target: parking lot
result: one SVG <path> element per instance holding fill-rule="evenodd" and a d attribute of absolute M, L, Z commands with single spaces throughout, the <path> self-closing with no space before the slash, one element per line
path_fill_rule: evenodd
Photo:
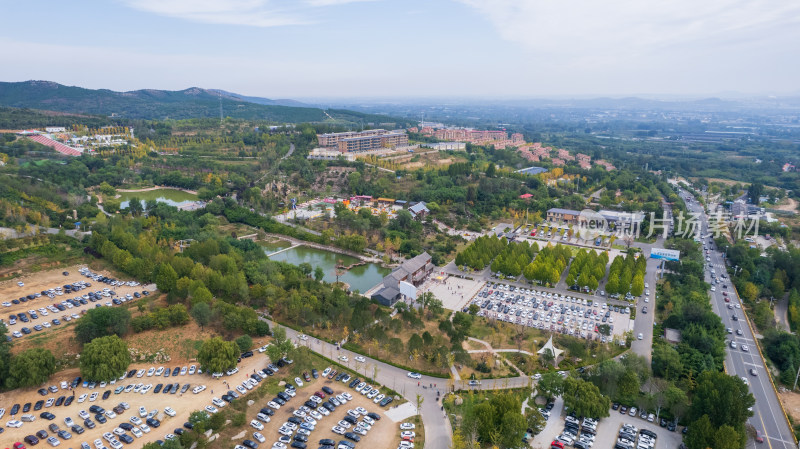
<path fill-rule="evenodd" d="M 552 442 L 562 435 L 567 425 L 567 419 L 573 422 L 572 427 L 577 435 L 575 442 L 581 441 L 581 435 L 588 435 L 583 440 L 588 443 L 577 445 L 595 449 L 611 449 L 617 445 L 621 430 L 623 436 L 634 436 L 637 440 L 631 449 L 641 442 L 640 447 L 652 449 L 670 449 L 677 448 L 682 442 L 681 428 L 672 431 L 646 419 L 642 419 L 638 413 L 631 417 L 627 411 L 624 415 L 620 410 L 610 410 L 610 417 L 599 419 L 593 431 L 584 425 L 584 420 L 568 418 L 562 414 L 563 410 L 563 402 L 561 398 L 557 398 L 544 430 L 532 440 L 531 446 L 535 448 L 550 448 Z M 648 437 L 647 432 L 651 432 L 657 437 L 653 438 Z M 633 426 L 622 431 L 624 425 Z M 564 443 L 565 448 L 573 445 Z M 644 437 L 641 430 L 645 430 Z M 568 437 L 563 441 L 569 441 Z"/>
<path fill-rule="evenodd" d="M 262 372 L 269 363 L 263 354 L 257 353 L 252 357 L 243 358 L 236 371 L 218 378 L 192 370 L 191 366 L 175 367 L 132 365 L 124 378 L 95 385 L 81 381 L 71 388 L 78 370 L 53 375 L 52 383 L 41 388 L 19 389 L 0 394 L 0 416 L 4 430 L 3 441 L 22 442 L 25 437 L 44 430 L 46 437 L 39 439 L 46 444 L 46 438 L 55 436 L 62 445 L 68 441 L 76 447 L 85 442 L 93 447 L 98 443 L 110 449 L 118 442 L 118 447 L 139 447 L 148 442 L 170 438 L 185 430 L 184 425 L 193 411 L 205 409 L 209 414 L 225 407 L 228 401 L 248 400 L 249 392 L 259 387 L 254 378 L 268 378 L 268 373 Z M 298 387 L 296 396 L 275 412 L 271 423 L 265 424 L 261 432 L 270 446 L 279 440 L 278 423 L 285 422 L 312 394 L 326 386 L 332 388 L 335 395 L 347 391 L 352 397 L 352 403 L 342 404 L 322 420 L 309 440 L 315 443 L 321 438 L 344 439 L 341 435 L 336 435 L 331 429 L 351 409 L 362 407 L 369 412 L 381 413 L 391 405 L 382 406 L 375 403 L 383 395 L 375 394 L 370 399 L 345 383 L 320 377 L 309 382 L 290 382 Z M 396 424 L 385 418 L 374 425 L 379 431 L 366 431 L 359 446 L 369 445 L 381 449 L 397 447 L 401 438 Z M 255 418 L 261 407 L 268 407 L 269 396 L 249 408 L 248 423 Z M 243 439 L 259 440 L 253 436 L 255 428 L 248 424 L 241 429 L 248 431 Z M 287 378 L 289 367 L 278 367 L 274 375 Z M 56 435 L 59 430 L 66 430 L 70 435 Z M 89 410 L 93 406 L 103 407 L 103 411 Z M 42 413 L 52 413 L 52 419 L 47 419 Z M 52 424 L 58 426 L 55 432 L 48 427 Z M 154 418 L 159 423 L 147 422 L 148 418 Z M 122 444 L 126 438 L 131 438 L 130 443 Z M 73 420 L 68 428 L 66 418 Z M 74 422 L 80 429 L 71 428 Z M 254 376 L 256 371 L 264 375 Z"/>
<path fill-rule="evenodd" d="M 481 308 L 477 315 L 516 324 L 522 324 L 529 327 L 557 332 L 591 340 L 606 342 L 609 337 L 601 335 L 597 327 L 606 323 L 611 329 L 611 335 L 617 339 L 632 328 L 629 307 L 610 305 L 599 300 L 591 300 L 571 295 L 569 293 L 561 294 L 533 288 L 518 288 L 512 285 L 497 283 L 488 283 L 470 302 L 476 304 Z"/>
<path fill-rule="evenodd" d="M 20 280 L 16 279 L 0 284 L 0 299 L 3 315 L 0 319 L 5 323 L 12 337 L 21 338 L 28 334 L 34 334 L 79 318 L 89 308 L 104 306 L 113 306 L 148 295 L 155 289 L 153 285 L 143 286 L 134 281 L 121 281 L 108 271 L 95 273 L 77 266 L 65 271 L 54 271 L 39 273 L 35 276 Z"/>

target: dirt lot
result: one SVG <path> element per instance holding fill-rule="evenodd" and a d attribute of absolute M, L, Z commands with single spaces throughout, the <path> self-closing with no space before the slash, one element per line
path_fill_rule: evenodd
<path fill-rule="evenodd" d="M 779 396 L 781 402 L 786 411 L 786 413 L 790 415 L 794 422 L 800 421 L 800 394 L 794 393 L 790 391 L 786 390 L 787 391 L 780 391 Z M 785 390 L 782 387 L 781 390 Z"/>
<path fill-rule="evenodd" d="M 138 406 L 144 406 L 149 410 L 158 409 L 162 425 L 136 441 L 136 446 L 140 447 L 146 443 L 160 439 L 187 421 L 190 413 L 211 404 L 211 397 L 220 397 L 223 391 L 229 390 L 222 383 L 226 381 L 233 385 L 241 382 L 256 368 L 261 369 L 266 366 L 266 358 L 260 353 L 253 357 L 242 361 L 239 365 L 240 372 L 232 376 L 216 380 L 205 374 L 199 374 L 164 378 L 147 377 L 127 379 L 107 388 L 90 390 L 80 386 L 74 391 L 76 398 L 82 394 L 97 391 L 102 396 L 103 391 L 111 389 L 112 395 L 106 400 L 102 400 L 99 396 L 93 404 L 87 400 L 82 403 L 75 401 L 68 407 L 53 407 L 34 412 L 31 408 L 30 413 L 36 415 L 36 420 L 17 429 L 5 427 L 2 439 L 7 442 L 21 441 L 24 437 L 42 429 L 46 429 L 50 422 L 39 417 L 40 412 L 49 411 L 57 417 L 53 422 L 64 428 L 63 419 L 70 416 L 79 424 L 84 420 L 79 420 L 78 415 L 79 410 L 88 410 L 91 405 L 96 404 L 108 410 L 125 400 L 132 407 L 122 415 L 92 429 L 88 429 L 81 435 L 74 435 L 70 441 L 75 448 L 85 441 L 93 447 L 91 443 L 105 432 L 111 432 L 119 423 L 128 421 L 131 416 L 137 415 Z M 184 394 L 155 394 L 151 391 L 145 395 L 131 392 L 117 395 L 112 393 L 116 386 L 140 383 L 178 383 L 182 384 L 189 382 L 192 387 Z M 13 418 L 8 415 L 13 404 L 34 403 L 41 399 L 47 399 L 37 393 L 35 388 L 12 391 L 0 394 L 0 408 L 6 408 L 6 413 L 2 420 L 3 427 L 10 420 L 21 416 L 22 412 Z M 69 370 L 52 375 L 50 385 L 57 385 L 61 380 L 71 381 L 77 374 L 77 370 Z M 171 406 L 178 414 L 174 417 L 168 417 L 162 412 L 165 406 Z M 201 384 L 206 385 L 208 389 L 196 395 L 191 393 L 191 388 Z M 155 365 L 145 364 L 130 365 L 129 369 L 146 369 Z M 72 392 L 60 392 L 46 396 L 55 398 Z M 173 368 L 178 364 L 169 364 Z"/>
<path fill-rule="evenodd" d="M 67 309 L 62 312 L 54 313 L 48 310 L 47 316 L 38 313 L 38 309 L 93 291 L 100 290 L 110 286 L 106 284 L 94 281 L 78 273 L 79 264 L 61 269 L 40 272 L 0 283 L 0 302 L 9 302 L 20 297 L 83 280 L 92 283 L 91 287 L 74 293 L 65 293 L 61 296 L 56 296 L 52 299 L 44 295 L 40 297 L 17 305 L 12 303 L 10 307 L 2 307 L 2 313 L 0 317 L 7 324 L 9 315 L 36 309 L 39 317 L 27 323 L 18 320 L 16 324 L 7 326 L 10 332 L 17 331 L 26 326 L 32 330 L 34 325 L 49 322 L 56 318 L 60 319 L 62 324 L 31 333 L 15 340 L 24 340 L 50 332 L 69 323 L 63 317 L 75 314 L 79 315 L 85 310 L 110 301 L 111 298 L 105 298 L 101 301 Z M 136 287 L 121 286 L 113 288 L 119 296 L 144 290 L 153 291 L 155 285 L 141 285 Z M 126 281 L 130 279 L 105 270 L 97 271 L 92 272 L 117 279 Z M 17 281 L 25 282 L 23 287 L 18 286 Z M 63 271 L 69 272 L 67 276 L 62 275 Z"/>
<path fill-rule="evenodd" d="M 24 423 L 20 429 L 4 428 L 3 441 L 15 442 L 48 426 L 51 422 L 38 417 L 42 411 L 48 411 L 57 416 L 53 423 L 64 429 L 63 419 L 69 416 L 82 425 L 77 413 L 81 410 L 88 410 L 94 403 L 109 410 L 124 400 L 132 407 L 123 414 L 80 435 L 74 435 L 70 442 L 77 447 L 82 441 L 91 444 L 105 432 L 110 432 L 122 422 L 129 422 L 130 417 L 138 414 L 138 406 L 144 406 L 149 410 L 158 409 L 162 425 L 136 440 L 135 446 L 140 447 L 146 443 L 160 439 L 187 421 L 190 413 L 211 404 L 211 397 L 219 397 L 228 389 L 224 383 L 234 386 L 244 380 L 249 373 L 266 366 L 267 360 L 263 354 L 256 353 L 254 357 L 242 361 L 239 365 L 240 372 L 232 376 L 216 380 L 205 374 L 199 374 L 165 378 L 147 377 L 126 379 L 106 388 L 90 390 L 79 386 L 74 392 L 76 399 L 69 407 L 54 407 L 28 412 L 37 417 L 33 423 Z M 337 394 L 348 390 L 355 399 L 321 420 L 309 441 L 314 443 L 323 437 L 338 440 L 344 438 L 331 432 L 332 426 L 345 416 L 348 409 L 360 406 L 383 417 L 363 438 L 359 446 L 377 449 L 388 449 L 396 447 L 399 441 L 398 425 L 385 417 L 382 408 L 342 383 L 320 378 L 300 388 L 296 397 L 279 410 L 262 432 L 270 445 L 280 437 L 277 430 L 305 400 L 324 385 L 329 385 Z M 247 424 L 239 428 L 223 430 L 220 438 L 209 447 L 228 448 L 246 438 L 252 439 L 253 428 L 248 424 L 273 396 L 269 394 L 246 409 Z M 74 393 L 60 391 L 42 398 L 36 391 L 37 387 L 0 394 L 0 408 L 6 408 L 6 414 L 2 420 L 3 427 L 10 419 L 19 419 L 21 412 L 13 418 L 8 415 L 13 404 L 34 403 L 39 400 Z M 192 384 L 185 394 L 155 394 L 151 391 L 145 395 L 131 392 L 114 395 L 113 391 L 116 386 L 140 383 L 153 384 L 175 382 Z M 56 385 L 63 380 L 69 381 L 79 374 L 77 369 L 70 369 L 53 375 L 48 385 Z M 77 402 L 77 396 L 95 391 L 101 394 L 93 404 L 88 399 L 82 403 Z M 290 377 L 287 368 L 282 368 L 280 372 L 267 382 Z M 178 414 L 174 417 L 168 417 L 162 412 L 165 406 L 171 406 Z M 206 385 L 208 389 L 195 396 L 190 389 L 201 384 Z M 160 365 L 134 364 L 129 369 L 144 369 Z M 239 433 L 246 429 L 246 436 L 235 441 L 229 438 Z M 112 395 L 106 400 L 102 400 L 102 393 L 106 390 L 112 390 Z M 239 399 L 257 398 L 252 393 Z M 170 362 L 169 367 L 180 366 Z"/>
<path fill-rule="evenodd" d="M 362 407 L 368 411 L 378 413 L 382 418 L 361 440 L 356 446 L 361 447 L 367 447 L 375 449 L 387 449 L 397 447 L 399 440 L 398 425 L 385 417 L 383 408 L 376 404 L 371 400 L 349 388 L 347 384 L 326 379 L 318 378 L 298 389 L 297 396 L 276 412 L 272 419 L 261 433 L 265 436 L 270 447 L 280 436 L 278 429 L 306 400 L 325 385 L 333 389 L 336 395 L 346 391 L 353 395 L 353 400 L 338 408 L 328 416 L 323 416 L 309 437 L 309 447 L 316 447 L 316 443 L 321 439 L 327 438 L 337 441 L 344 439 L 343 435 L 337 435 L 330 429 L 347 414 L 347 410 Z M 260 409 L 265 406 L 272 396 L 268 396 L 248 409 L 247 415 L 248 423 L 253 419 Z M 252 428 L 248 427 L 247 438 L 252 439 Z"/>

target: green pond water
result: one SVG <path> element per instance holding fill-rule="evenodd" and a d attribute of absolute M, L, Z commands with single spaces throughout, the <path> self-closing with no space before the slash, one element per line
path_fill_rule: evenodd
<path fill-rule="evenodd" d="M 346 266 L 358 262 L 357 258 L 314 248 L 299 246 L 271 256 L 271 260 L 289 263 L 296 265 L 303 263 L 309 263 L 313 268 L 320 267 L 324 270 L 324 282 L 336 282 L 334 270 L 338 259 Z M 379 283 L 392 270 L 373 263 L 367 264 L 352 268 L 338 279 L 348 284 L 351 291 L 365 292 Z M 278 247 L 269 249 L 264 244 L 266 253 L 270 254 L 283 249 Z M 291 246 L 287 245 L 282 248 Z"/>
<path fill-rule="evenodd" d="M 173 206 L 179 207 L 198 200 L 196 195 L 178 190 L 168 189 L 156 189 L 156 190 L 137 192 L 120 192 L 121 208 L 128 208 L 129 200 L 134 197 L 139 198 L 144 206 L 146 201 L 153 200 Z"/>

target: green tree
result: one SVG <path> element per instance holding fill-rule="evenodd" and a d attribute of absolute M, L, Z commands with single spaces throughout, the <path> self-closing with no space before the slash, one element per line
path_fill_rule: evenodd
<path fill-rule="evenodd" d="M 8 378 L 6 383 L 9 388 L 20 388 L 29 387 L 45 383 L 51 374 L 55 373 L 56 363 L 55 357 L 49 350 L 41 348 L 32 348 L 14 356 L 11 360 Z"/>
<path fill-rule="evenodd" d="M 564 379 L 563 396 L 565 407 L 567 407 L 579 416 L 585 416 L 597 418 L 601 418 L 609 416 L 610 402 L 609 398 L 601 394 L 597 386 L 588 381 L 570 376 Z"/>
<path fill-rule="evenodd" d="M 128 309 L 119 307 L 100 307 L 90 309 L 80 318 L 75 326 L 75 331 L 77 339 L 82 343 L 86 343 L 100 337 L 111 335 L 123 336 L 127 331 L 131 320 L 131 314 Z"/>
<path fill-rule="evenodd" d="M 759 289 L 754 283 L 750 282 L 746 282 L 742 289 L 742 296 L 746 299 L 750 301 L 754 301 L 758 297 L 759 293 Z"/>
<path fill-rule="evenodd" d="M 202 286 L 195 289 L 191 296 L 191 300 L 192 304 L 206 303 L 210 303 L 212 301 L 213 297 L 212 293 L 204 286 Z"/>
<path fill-rule="evenodd" d="M 502 446 L 509 448 L 518 447 L 527 428 L 527 421 L 524 416 L 520 413 L 519 409 L 504 413 L 500 425 L 500 430 L 502 434 Z"/>
<path fill-rule="evenodd" d="M 253 344 L 252 338 L 248 335 L 245 334 L 237 338 L 235 342 L 241 352 L 245 352 L 251 349 Z"/>
<path fill-rule="evenodd" d="M 715 430 L 707 414 L 702 416 L 690 424 L 684 441 L 688 449 L 706 449 L 714 446 L 712 440 L 715 435 Z"/>
<path fill-rule="evenodd" d="M 536 387 L 537 394 L 543 396 L 549 400 L 559 396 L 563 393 L 564 381 L 563 377 L 559 374 L 555 372 L 546 372 L 539 380 Z"/>
<path fill-rule="evenodd" d="M 131 362 L 131 358 L 126 343 L 116 335 L 112 335 L 94 339 L 85 345 L 81 354 L 80 361 L 80 370 L 83 377 L 89 380 L 100 381 L 109 381 L 119 377 L 124 373 Z"/>
<path fill-rule="evenodd" d="M 189 417 L 188 422 L 192 423 L 194 427 L 193 430 L 199 434 L 204 433 L 209 427 L 209 416 L 207 412 L 203 411 L 196 411 L 191 413 Z"/>
<path fill-rule="evenodd" d="M 209 373 L 224 372 L 236 366 L 238 354 L 236 343 L 223 340 L 221 337 L 214 337 L 203 341 L 197 355 L 197 359 L 204 371 Z"/>
<path fill-rule="evenodd" d="M 527 423 L 527 428 L 533 430 L 533 435 L 537 435 L 544 429 L 546 425 L 546 421 L 538 409 L 534 408 L 528 408 L 525 415 Z"/>
<path fill-rule="evenodd" d="M 159 290 L 165 293 L 169 293 L 176 288 L 177 281 L 178 277 L 176 272 L 172 266 L 168 263 L 162 263 L 158 270 L 158 274 L 156 278 L 156 285 Z"/>
<path fill-rule="evenodd" d="M 210 323 L 211 318 L 212 314 L 210 306 L 206 302 L 201 302 L 193 306 L 190 313 L 202 330 L 203 328 Z"/>
<path fill-rule="evenodd" d="M 273 343 L 267 349 L 267 354 L 271 361 L 275 362 L 284 357 L 289 357 L 295 349 L 295 347 L 291 340 L 286 337 L 286 332 L 284 328 L 277 325 L 273 330 Z"/>
<path fill-rule="evenodd" d="M 652 361 L 652 369 L 654 375 L 670 380 L 674 380 L 681 376 L 683 372 L 683 366 L 680 354 L 672 346 L 665 344 L 657 344 L 653 346 Z"/>
<path fill-rule="evenodd" d="M 728 375 L 724 373 L 715 371 L 704 371 L 698 378 L 689 414 L 690 421 L 698 420 L 706 414 L 714 427 L 729 425 L 735 428 L 740 428 L 752 413 L 748 409 L 754 405 L 755 401 L 747 386 L 737 377 Z"/>
<path fill-rule="evenodd" d="M 324 277 L 324 273 L 323 269 L 319 266 L 317 266 L 314 270 L 314 278 L 316 281 L 321 282 L 322 281 Z"/>
<path fill-rule="evenodd" d="M 714 435 L 712 448 L 716 449 L 740 449 L 744 440 L 741 433 L 729 425 L 723 425 L 717 429 Z"/>

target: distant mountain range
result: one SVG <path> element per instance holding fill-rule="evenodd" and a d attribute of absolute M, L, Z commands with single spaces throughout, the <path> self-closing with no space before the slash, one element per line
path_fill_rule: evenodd
<path fill-rule="evenodd" d="M 283 123 L 320 122 L 380 123 L 394 121 L 390 117 L 343 110 L 327 111 L 292 100 L 273 100 L 257 97 L 250 97 L 220 90 L 194 87 L 178 91 L 147 89 L 125 92 L 118 92 L 106 89 L 97 90 L 63 85 L 50 81 L 27 81 L 23 82 L 0 82 L 0 106 L 107 116 L 115 115 L 121 118 L 136 119 L 165 119 L 212 118 L 220 116 L 220 103 L 224 117 L 271 121 Z"/>

